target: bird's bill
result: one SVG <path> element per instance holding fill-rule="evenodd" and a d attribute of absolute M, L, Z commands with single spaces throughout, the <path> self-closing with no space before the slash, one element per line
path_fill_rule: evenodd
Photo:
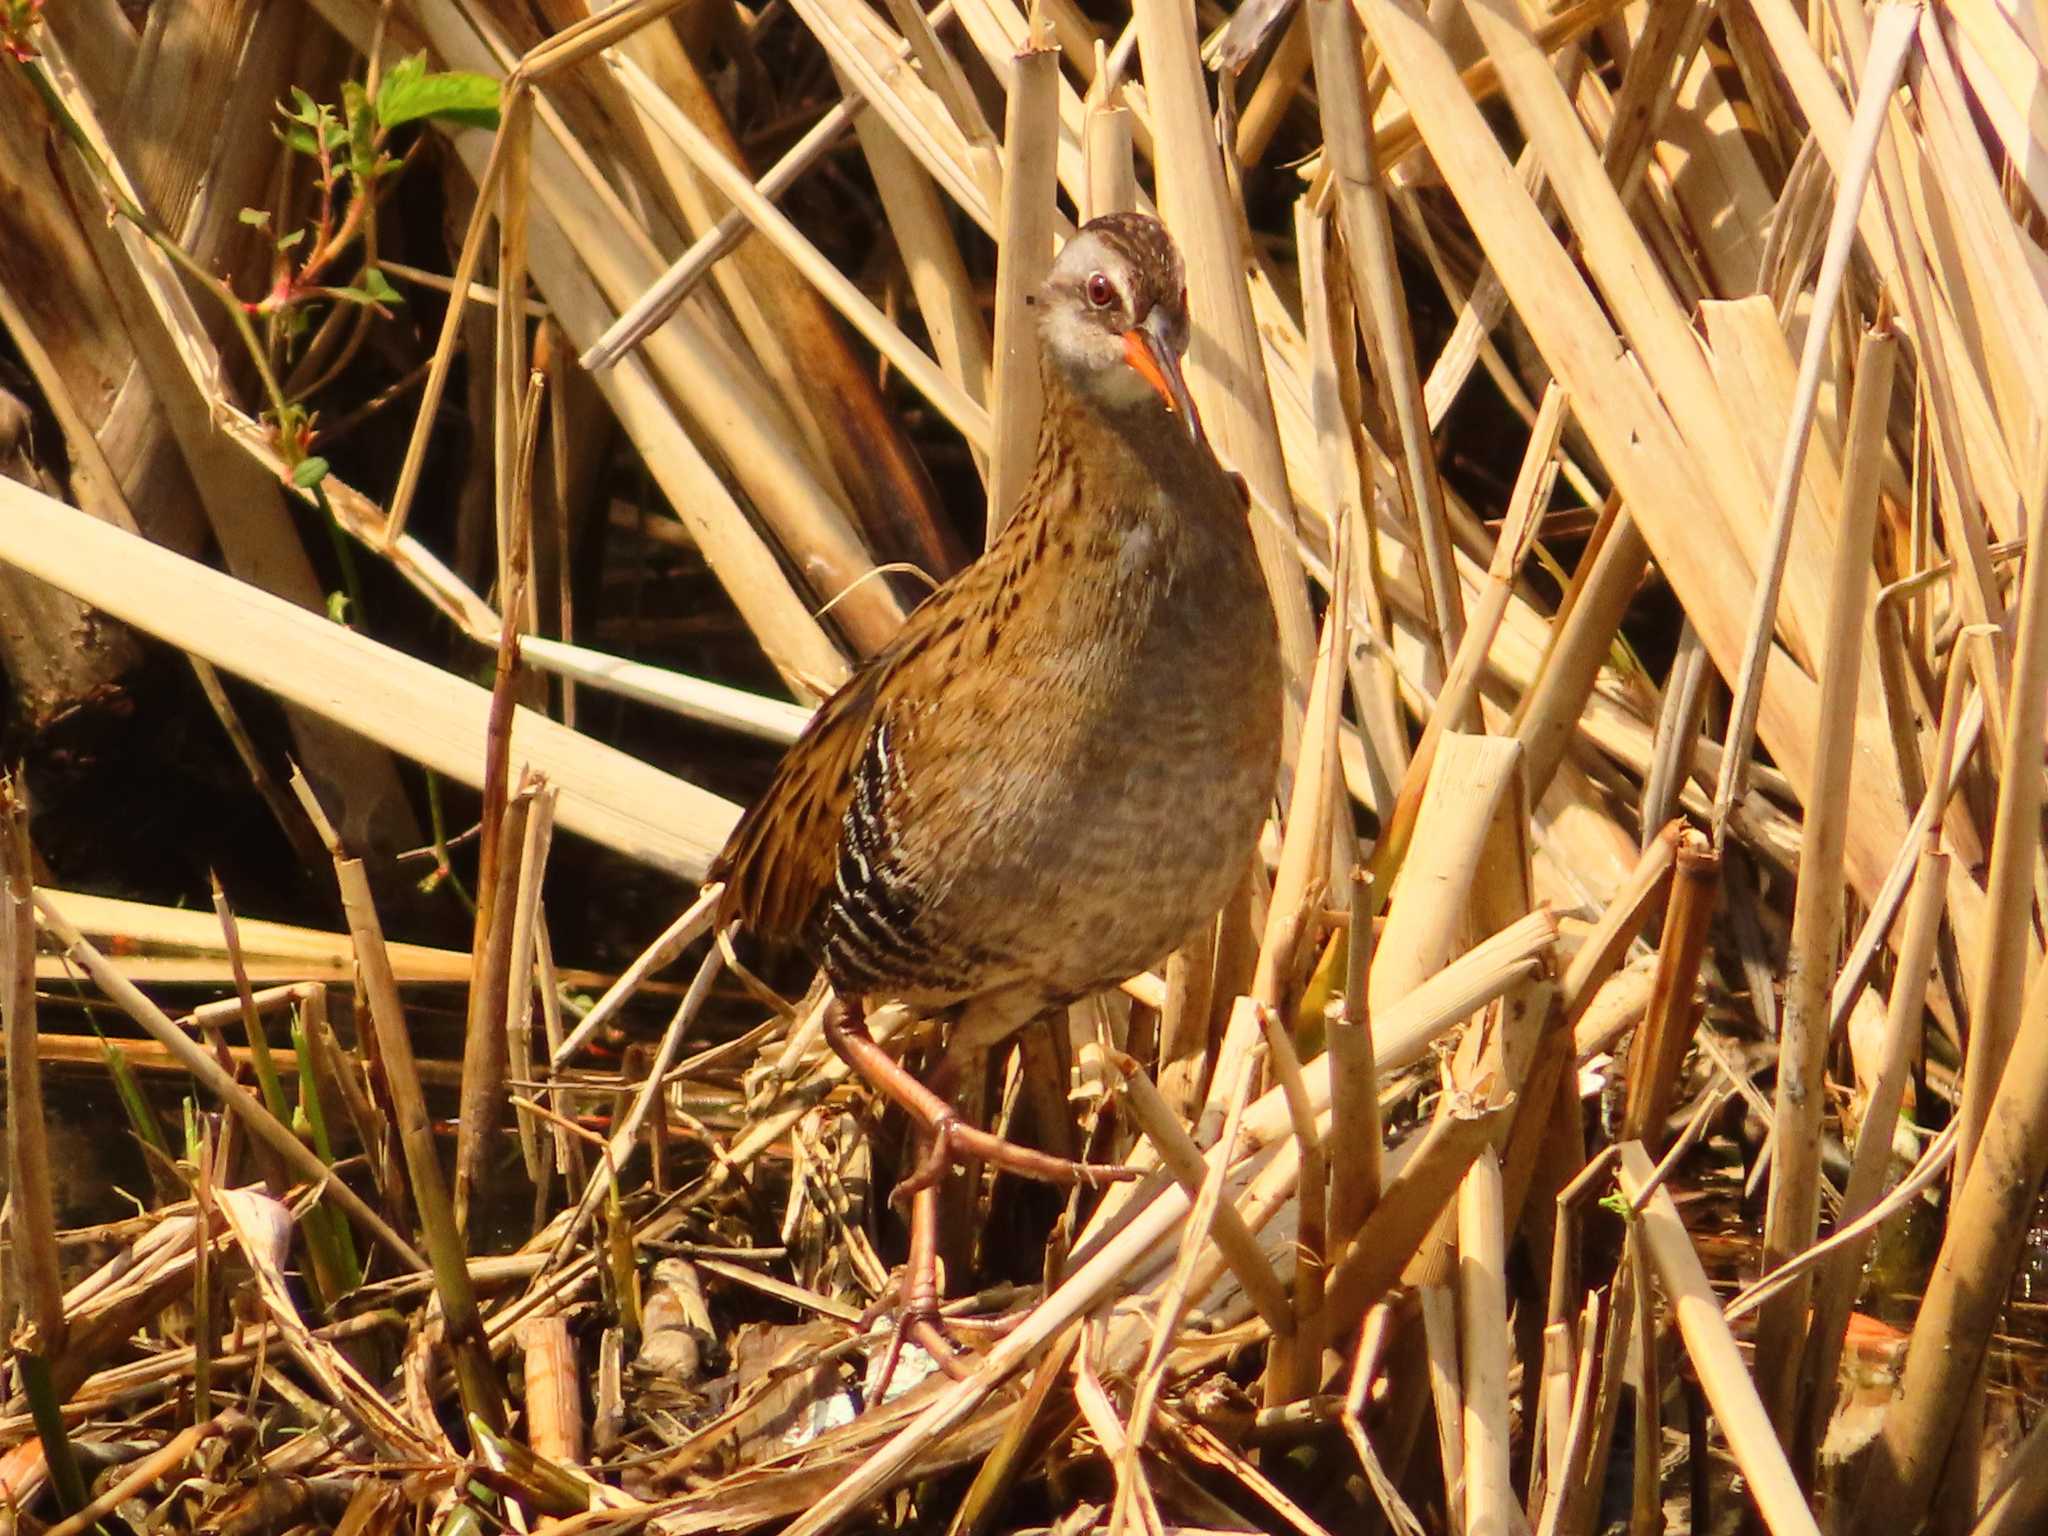
<path fill-rule="evenodd" d="M 1181 371 L 1177 357 L 1159 329 L 1164 321 L 1163 312 L 1156 306 L 1142 324 L 1123 333 L 1126 362 L 1160 397 L 1170 411 L 1181 417 L 1192 440 L 1202 441 L 1201 424 Z"/>

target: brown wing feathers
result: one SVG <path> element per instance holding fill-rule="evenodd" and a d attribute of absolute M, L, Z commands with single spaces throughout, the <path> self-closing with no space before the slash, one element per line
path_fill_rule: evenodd
<path fill-rule="evenodd" d="M 826 702 L 782 761 L 767 791 L 743 817 L 707 877 L 728 882 L 716 919 L 721 929 L 737 922 L 747 933 L 773 945 L 800 945 L 835 875 L 841 823 L 854 790 L 854 777 L 872 731 L 887 655 L 886 651 Z"/>

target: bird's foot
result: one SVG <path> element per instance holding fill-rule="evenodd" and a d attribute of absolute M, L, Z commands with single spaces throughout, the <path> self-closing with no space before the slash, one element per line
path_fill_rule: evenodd
<path fill-rule="evenodd" d="M 947 1376 L 957 1381 L 969 1376 L 968 1353 L 951 1335 L 939 1310 L 936 1293 L 929 1283 L 919 1286 L 906 1272 L 902 1280 L 872 1306 L 860 1323 L 864 1332 L 872 1328 L 889 1312 L 894 1292 L 900 1289 L 906 1293 L 895 1305 L 895 1314 L 879 1367 L 872 1373 L 863 1395 L 870 1406 L 880 1406 L 886 1399 L 906 1342 L 915 1342 Z"/>
<path fill-rule="evenodd" d="M 947 1333 L 939 1308 L 941 1289 L 938 1254 L 938 1193 L 935 1181 L 915 1193 L 912 1206 L 910 1250 L 897 1285 L 896 1317 L 867 1401 L 875 1406 L 883 1402 L 907 1340 L 915 1340 L 949 1377 L 962 1380 L 968 1373 L 961 1350 Z M 863 1332 L 878 1319 L 890 1302 L 887 1292 L 862 1320 Z"/>

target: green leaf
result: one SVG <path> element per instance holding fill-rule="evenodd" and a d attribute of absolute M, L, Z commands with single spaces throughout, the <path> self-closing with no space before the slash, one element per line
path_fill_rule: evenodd
<path fill-rule="evenodd" d="M 293 127 L 280 130 L 280 138 L 294 152 L 309 158 L 317 157 L 319 150 L 319 143 L 311 131 L 303 128 Z"/>
<path fill-rule="evenodd" d="M 241 223 L 258 228 L 267 228 L 270 218 L 269 210 L 251 207 L 243 207 L 238 214 L 238 218 Z"/>
<path fill-rule="evenodd" d="M 403 304 L 404 295 L 392 285 L 379 268 L 372 266 L 365 269 L 362 286 L 372 300 L 388 304 Z"/>
<path fill-rule="evenodd" d="M 345 626 L 348 622 L 349 598 L 347 592 L 336 590 L 327 594 L 326 605 L 327 615 L 331 622 Z"/>
<path fill-rule="evenodd" d="M 281 253 L 290 251 L 304 240 L 307 232 L 305 228 L 301 227 L 278 239 L 275 244 L 277 251 Z"/>
<path fill-rule="evenodd" d="M 495 128 L 499 120 L 500 84 L 490 77 L 467 72 L 429 72 L 423 52 L 395 64 L 380 83 L 375 104 L 378 123 L 385 131 L 421 119 L 437 119 L 474 127 Z"/>
<path fill-rule="evenodd" d="M 331 468 L 328 460 L 318 456 L 309 456 L 294 466 L 291 477 L 293 485 L 301 489 L 312 489 L 327 477 Z"/>

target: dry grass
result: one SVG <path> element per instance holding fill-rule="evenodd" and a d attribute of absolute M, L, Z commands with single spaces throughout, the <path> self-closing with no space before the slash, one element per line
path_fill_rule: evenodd
<path fill-rule="evenodd" d="M 0 783 L 0 970 L 8 1069 L 0 1529 L 788 1529 L 1521 1532 L 1819 1530 L 2037 1526 L 2048 1514 L 2038 1337 L 2004 1314 L 2048 1164 L 2043 735 L 2048 707 L 2048 537 L 2048 9 L 2019 0 L 1534 5 L 1343 0 L 1190 8 L 1183 0 L 678 3 L 248 0 L 211 10 L 1 7 L 0 311 L 13 390 L 61 440 L 0 439 L 0 640 L 32 769 L 51 723 L 119 697 L 145 639 L 188 662 L 318 921 L 264 922 L 183 888 L 123 901 L 71 890 L 18 779 Z M 1007 1178 L 969 1180 L 947 1265 L 969 1368 L 856 1411 L 901 1230 L 885 1203 L 906 1139 L 822 1042 L 818 999 L 777 1007 L 729 967 L 690 891 L 733 824 L 747 741 L 785 743 L 835 684 L 972 545 L 1029 468 L 1037 387 L 1028 293 L 1078 216 L 1156 207 L 1188 256 L 1194 392 L 1218 452 L 1245 477 L 1288 668 L 1286 763 L 1262 857 L 1216 925 L 1153 974 L 1030 1035 L 975 1094 L 1018 1137 L 1142 1171 L 1063 1207 Z M 411 129 L 404 187 L 335 247 L 330 287 L 379 260 L 426 319 L 311 293 L 296 337 L 259 301 L 306 251 L 269 245 L 319 204 L 312 160 L 279 144 L 273 103 L 389 81 L 415 51 L 503 84 L 498 125 Z M 60 1231 L 64 1096 L 110 1072 L 150 1160 L 134 1216 Z M 707 676 L 655 664 L 615 614 L 623 571 L 693 571 Z M 428 804 L 440 897 L 474 874 L 470 944 L 396 942 L 421 911 L 391 880 Z M 658 870 L 673 923 L 629 966 L 555 949 L 649 932 L 620 869 Z M 615 704 L 695 722 L 663 767 Z M 468 788 L 480 854 L 450 853 L 440 783 Z M 125 806 L 106 805 L 97 878 L 126 884 Z M 884 1010 L 890 1049 L 926 1052 L 929 1026 Z M 656 510 L 613 516 L 636 481 Z"/>

